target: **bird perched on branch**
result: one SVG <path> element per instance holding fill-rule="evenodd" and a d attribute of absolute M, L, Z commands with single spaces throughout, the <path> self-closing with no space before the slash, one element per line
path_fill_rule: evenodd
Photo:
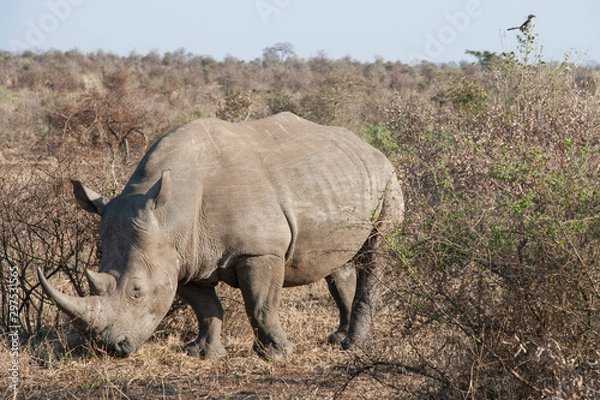
<path fill-rule="evenodd" d="M 519 26 L 512 27 L 507 29 L 508 31 L 513 30 L 519 29 L 523 32 L 527 31 L 530 29 L 533 24 L 533 18 L 536 18 L 536 15 L 532 14 L 530 14 L 525 22 Z"/>

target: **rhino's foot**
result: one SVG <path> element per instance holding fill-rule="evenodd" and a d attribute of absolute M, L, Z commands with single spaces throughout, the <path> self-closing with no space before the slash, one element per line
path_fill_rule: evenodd
<path fill-rule="evenodd" d="M 253 346 L 253 350 L 261 357 L 267 360 L 280 360 L 293 353 L 293 343 L 286 339 L 270 340 L 267 343 L 263 342 L 256 342 Z"/>
<path fill-rule="evenodd" d="M 366 338 L 361 339 L 348 336 L 341 341 L 341 345 L 342 349 L 347 350 L 355 350 L 363 348 L 366 341 Z"/>
<path fill-rule="evenodd" d="M 336 331 L 336 332 L 328 336 L 328 343 L 336 345 L 340 345 L 347 337 L 347 332 L 340 331 Z"/>
<path fill-rule="evenodd" d="M 346 338 L 342 340 L 340 344 L 341 344 L 342 349 L 347 350 L 352 350 L 356 348 L 357 347 L 355 343 L 350 341 L 347 337 Z"/>
<path fill-rule="evenodd" d="M 210 344 L 205 340 L 197 340 L 189 343 L 185 346 L 184 351 L 189 355 L 194 357 L 205 358 L 221 358 L 226 357 L 227 353 L 225 349 L 221 343 L 214 343 Z"/>

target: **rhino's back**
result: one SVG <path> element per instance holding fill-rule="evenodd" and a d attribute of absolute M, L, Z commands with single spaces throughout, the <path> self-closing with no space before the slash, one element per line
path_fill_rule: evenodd
<path fill-rule="evenodd" d="M 302 119 L 292 114 L 284 113 L 265 120 L 254 121 L 248 125 L 261 139 L 271 144 L 267 146 L 257 143 L 256 150 L 279 191 L 279 197 L 293 231 L 290 260 L 300 269 L 288 271 L 289 284 L 302 284 L 314 279 L 312 274 L 304 274 L 305 268 L 316 275 L 326 275 L 332 266 L 339 266 L 355 255 L 373 229 L 373 224 L 380 209 L 383 192 L 391 179 L 395 179 L 394 168 L 385 156 L 352 133 L 342 128 L 321 126 Z"/>
<path fill-rule="evenodd" d="M 163 137 L 148 153 L 129 185 L 135 187 L 135 182 L 155 182 L 162 170 L 171 169 L 174 180 L 173 194 L 179 203 L 173 210 L 183 222 L 190 219 L 189 211 L 202 212 L 205 225 L 216 242 L 227 241 L 224 246 L 234 247 L 241 253 L 281 253 L 288 261 L 287 286 L 314 281 L 348 260 L 358 251 L 372 230 L 372 222 L 378 211 L 383 190 L 394 175 L 393 168 L 384 155 L 345 129 L 314 124 L 289 113 L 283 113 L 262 120 L 233 124 L 213 119 L 196 120 Z"/>
<path fill-rule="evenodd" d="M 267 170 L 275 183 L 287 189 L 282 193 L 294 200 L 297 212 L 305 212 L 311 215 L 321 212 L 330 215 L 336 215 L 335 210 L 349 208 L 359 210 L 361 206 L 371 209 L 373 200 L 377 199 L 393 172 L 393 167 L 384 155 L 346 129 L 319 125 L 308 121 L 289 113 L 282 113 L 267 119 L 251 122 L 246 125 L 255 132 L 253 147 L 261 161 L 261 167 Z"/>

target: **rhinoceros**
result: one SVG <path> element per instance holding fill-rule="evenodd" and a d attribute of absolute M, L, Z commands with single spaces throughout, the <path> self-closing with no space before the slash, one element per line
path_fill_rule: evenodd
<path fill-rule="evenodd" d="M 199 332 L 197 338 L 186 346 L 187 353 L 201 357 L 219 357 L 227 354 L 219 336 L 224 313 L 214 287 L 221 281 L 241 290 L 246 312 L 255 333 L 254 350 L 265 358 L 279 358 L 292 353 L 293 346 L 282 329 L 278 314 L 282 288 L 308 284 L 326 278 L 329 289 L 339 309 L 339 328 L 327 339 L 346 348 L 361 346 L 368 335 L 383 265 L 381 254 L 387 234 L 402 221 L 404 210 L 403 195 L 393 166 L 383 154 L 343 128 L 318 125 L 290 113 L 283 113 L 265 119 L 240 123 L 231 123 L 215 119 L 198 119 L 171 131 L 154 143 L 139 164 L 121 193 L 110 201 L 77 181 L 72 181 L 75 199 L 84 210 L 100 215 L 101 258 L 99 272 L 86 271 L 91 295 L 84 297 L 68 296 L 55 289 L 38 269 L 39 279 L 46 293 L 71 320 L 76 328 L 94 335 L 109 353 L 123 357 L 132 354 L 148 339 L 169 310 L 177 294 L 192 306 L 198 320 Z"/>

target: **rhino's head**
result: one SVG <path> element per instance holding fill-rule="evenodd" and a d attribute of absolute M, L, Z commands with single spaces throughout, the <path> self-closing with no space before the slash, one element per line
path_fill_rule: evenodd
<path fill-rule="evenodd" d="M 160 216 L 170 196 L 170 175 L 167 170 L 147 194 L 122 194 L 111 201 L 84 187 L 79 181 L 72 181 L 77 202 L 86 210 L 101 215 L 102 258 L 99 272 L 86 271 L 90 287 L 90 296 L 81 298 L 68 296 L 53 288 L 38 269 L 40 281 L 45 291 L 61 310 L 72 318 L 74 326 L 80 330 L 92 333 L 106 348 L 110 353 L 119 356 L 127 356 L 136 351 L 151 334 L 168 311 L 176 295 L 179 257 L 167 237 L 168 227 L 159 221 L 167 220 Z"/>

